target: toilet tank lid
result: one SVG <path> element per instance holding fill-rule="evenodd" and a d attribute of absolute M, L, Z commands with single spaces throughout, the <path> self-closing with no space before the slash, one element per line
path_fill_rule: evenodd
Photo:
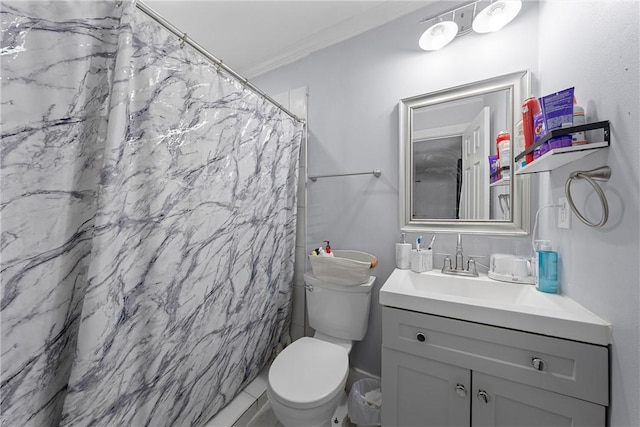
<path fill-rule="evenodd" d="M 335 344 L 308 337 L 304 337 L 299 339 L 286 348 L 276 357 L 269 370 L 268 379 L 269 386 L 273 394 L 287 406 L 301 409 L 318 406 L 331 400 L 335 395 L 336 391 L 344 387 L 348 373 L 348 353 L 344 348 Z"/>
<path fill-rule="evenodd" d="M 344 285 L 327 282 L 319 279 L 314 276 L 311 272 L 304 273 L 304 278 L 305 284 L 339 291 L 344 292 L 360 292 L 362 293 L 371 291 L 373 284 L 376 280 L 376 276 L 370 276 L 368 281 L 360 285 Z"/>

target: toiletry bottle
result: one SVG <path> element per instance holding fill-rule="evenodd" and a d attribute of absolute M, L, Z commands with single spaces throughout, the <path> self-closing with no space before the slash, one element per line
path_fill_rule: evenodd
<path fill-rule="evenodd" d="M 523 127 L 525 142 L 525 149 L 527 149 L 534 144 L 534 117 L 536 113 L 540 112 L 540 104 L 538 99 L 534 97 L 527 98 L 522 105 L 522 113 Z M 534 152 L 530 152 L 525 156 L 527 165 L 533 161 Z"/>
<path fill-rule="evenodd" d="M 539 273 L 538 262 L 539 252 L 542 246 L 547 246 L 551 244 L 549 240 L 535 240 L 534 247 L 534 254 L 532 258 L 532 270 L 535 280 L 534 282 L 537 289 L 539 283 L 538 281 Z"/>
<path fill-rule="evenodd" d="M 399 269 L 409 269 L 411 265 L 411 244 L 406 242 L 406 234 L 401 232 L 401 242 L 396 244 L 396 267 Z"/>
<path fill-rule="evenodd" d="M 515 149 L 514 154 L 518 155 L 525 150 L 525 146 L 523 125 L 523 121 L 521 120 L 516 123 L 515 128 L 515 132 L 514 143 Z M 526 162 L 525 158 L 522 158 L 516 163 L 515 168 L 517 170 L 525 165 L 526 167 Z"/>
<path fill-rule="evenodd" d="M 505 131 L 498 133 L 496 140 L 497 148 L 499 154 L 500 178 L 503 179 L 508 179 L 510 175 L 509 176 L 509 171 L 511 163 L 511 147 L 510 134 Z"/>
<path fill-rule="evenodd" d="M 585 112 L 584 108 L 577 104 L 576 98 L 574 96 L 573 113 L 573 126 L 582 125 L 586 123 Z M 587 143 L 585 132 L 581 131 L 572 134 L 572 145 L 582 145 Z"/>
<path fill-rule="evenodd" d="M 559 289 L 558 266 L 559 254 L 552 250 L 552 246 L 549 244 L 541 244 L 538 251 L 538 278 L 536 286 L 537 290 L 547 293 L 558 293 Z"/>
<path fill-rule="evenodd" d="M 326 243 L 324 250 L 325 255 L 330 257 L 334 257 L 334 255 L 330 246 L 330 242 L 328 241 L 324 241 L 324 243 Z"/>
<path fill-rule="evenodd" d="M 544 114 L 540 110 L 534 117 L 534 144 L 544 137 L 547 131 L 544 119 Z M 534 150 L 534 160 L 546 153 L 550 149 L 547 141 Z"/>

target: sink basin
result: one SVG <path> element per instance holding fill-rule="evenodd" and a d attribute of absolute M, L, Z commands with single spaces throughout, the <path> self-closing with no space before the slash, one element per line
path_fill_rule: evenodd
<path fill-rule="evenodd" d="M 417 273 L 407 270 L 396 269 L 380 289 L 380 301 L 382 305 L 476 322 L 607 346 L 611 340 L 611 325 L 574 301 L 564 295 L 548 294 L 537 291 L 533 285 L 516 284 L 495 281 L 482 274 L 479 278 L 445 275 L 436 271 Z"/>
<path fill-rule="evenodd" d="M 468 298 L 476 300 L 486 300 L 487 302 L 500 303 L 515 304 L 523 301 L 529 293 L 524 286 L 515 286 L 511 284 L 496 282 L 483 276 L 476 278 L 471 277 L 446 275 L 439 273 L 432 272 L 424 274 L 409 274 L 407 278 L 408 284 L 411 288 L 420 290 L 436 294 L 442 294 L 461 299 Z"/>

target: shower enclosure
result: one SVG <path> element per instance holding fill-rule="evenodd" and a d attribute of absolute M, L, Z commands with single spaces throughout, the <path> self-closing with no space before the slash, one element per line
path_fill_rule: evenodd
<path fill-rule="evenodd" d="M 122 2 L 2 2 L 2 48 L 1 264 L 1 413 L 1 425 L 202 425 L 258 374 L 271 357 L 273 348 L 288 325 L 294 260 L 298 158 L 304 124 L 150 18 L 130 0 Z"/>

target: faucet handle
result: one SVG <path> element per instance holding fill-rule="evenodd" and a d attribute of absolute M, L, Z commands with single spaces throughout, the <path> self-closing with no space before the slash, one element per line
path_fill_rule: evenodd
<path fill-rule="evenodd" d="M 477 277 L 479 275 L 477 271 L 475 259 L 469 258 L 467 262 L 467 270 L 472 274 Z"/>
<path fill-rule="evenodd" d="M 443 260 L 443 264 L 444 263 L 448 262 L 451 263 L 451 256 L 453 256 L 449 253 L 438 252 L 434 252 L 434 256 L 436 255 L 440 256 L 444 256 Z"/>

